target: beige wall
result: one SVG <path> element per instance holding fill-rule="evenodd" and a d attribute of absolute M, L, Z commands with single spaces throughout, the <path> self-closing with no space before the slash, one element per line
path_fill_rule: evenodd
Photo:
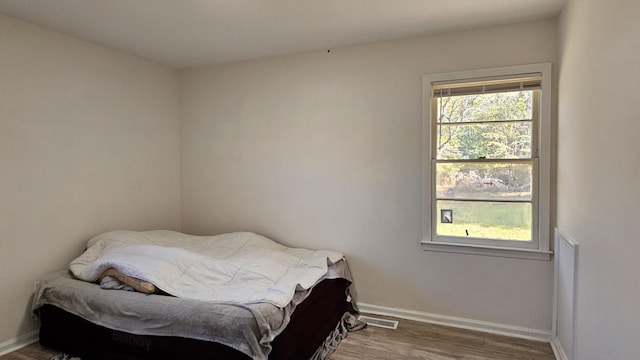
<path fill-rule="evenodd" d="M 640 21 L 640 3 L 634 0 L 601 1 L 597 0 L 573 0 L 563 12 L 560 35 L 559 121 L 558 170 L 558 227 L 578 242 L 575 347 L 574 360 L 624 360 L 640 358 L 640 284 L 638 255 L 640 251 L 640 111 L 637 104 L 640 93 Z"/>
<path fill-rule="evenodd" d="M 28 315 L 34 282 L 48 272 L 65 269 L 71 259 L 80 253 L 89 237 L 104 230 L 119 229 L 180 228 L 179 107 L 179 79 L 176 71 L 0 15 L 0 309 L 0 343 L 36 328 Z"/>
<path fill-rule="evenodd" d="M 205 234 L 242 230 L 256 231 L 293 246 L 337 249 L 346 253 L 353 270 L 362 302 L 540 329 L 551 329 L 552 262 L 428 252 L 421 251 L 420 242 L 422 74 L 555 61 L 556 55 L 556 21 L 544 21 L 437 35 L 413 39 L 278 57 L 248 62 L 186 70 L 182 75 L 182 158 L 183 228 L 188 232 Z"/>

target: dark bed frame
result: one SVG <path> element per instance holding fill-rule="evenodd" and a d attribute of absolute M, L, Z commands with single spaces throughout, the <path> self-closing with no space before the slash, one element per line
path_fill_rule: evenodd
<path fill-rule="evenodd" d="M 39 339 L 42 346 L 77 356 L 85 360 L 94 360 L 189 359 L 244 360 L 251 359 L 247 355 L 229 347 L 218 343 L 179 337 L 136 335 L 99 326 L 52 305 L 45 305 L 39 309 L 41 322 Z M 326 279 L 315 286 L 309 297 L 296 307 L 287 326 L 272 342 L 272 350 L 269 356 L 269 360 L 305 360 L 310 358 L 335 328 L 350 305 L 347 301 L 346 290 L 350 283 L 344 279 Z"/>

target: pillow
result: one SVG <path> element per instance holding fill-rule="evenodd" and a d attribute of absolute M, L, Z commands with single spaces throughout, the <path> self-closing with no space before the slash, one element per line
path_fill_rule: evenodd
<path fill-rule="evenodd" d="M 139 292 L 148 294 L 157 293 L 158 291 L 157 287 L 153 284 L 143 280 L 131 277 L 121 273 L 114 268 L 109 268 L 99 277 L 98 281 L 100 282 L 106 277 L 113 277 L 125 284 L 132 287 L 134 289 Z"/>

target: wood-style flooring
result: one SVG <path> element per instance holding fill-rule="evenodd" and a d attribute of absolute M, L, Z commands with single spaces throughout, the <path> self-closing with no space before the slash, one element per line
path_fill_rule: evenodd
<path fill-rule="evenodd" d="M 531 341 L 436 325 L 399 319 L 400 324 L 396 330 L 387 329 L 370 326 L 362 330 L 350 333 L 346 339 L 342 341 L 337 351 L 331 355 L 330 360 L 376 359 L 393 360 L 549 360 L 555 360 L 550 344 L 543 342 Z M 47 360 L 57 352 L 42 348 L 39 344 L 35 343 L 19 350 L 0 357 L 0 360 Z"/>
<path fill-rule="evenodd" d="M 388 318 L 399 321 L 398 329 L 393 330 L 370 326 L 362 330 L 350 333 L 341 343 L 337 351 L 331 356 L 329 360 L 378 359 L 412 360 L 556 360 L 549 343 L 514 338 L 455 328 L 400 319 Z M 374 316 L 380 318 L 386 318 L 381 316 Z"/>
<path fill-rule="evenodd" d="M 0 357 L 0 360 L 47 360 L 57 353 L 57 351 L 54 351 L 43 348 L 39 343 L 35 343 Z"/>

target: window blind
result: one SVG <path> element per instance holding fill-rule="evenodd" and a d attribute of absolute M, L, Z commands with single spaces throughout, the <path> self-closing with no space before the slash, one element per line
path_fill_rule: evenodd
<path fill-rule="evenodd" d="M 432 82 L 432 97 L 437 98 L 441 97 L 470 95 L 479 94 L 518 91 L 533 90 L 537 90 L 541 89 L 542 81 L 542 75 L 539 73 L 534 73 L 530 74 L 525 74 L 515 77 L 474 78 L 473 81 L 469 81 L 461 80 L 453 82 Z"/>

